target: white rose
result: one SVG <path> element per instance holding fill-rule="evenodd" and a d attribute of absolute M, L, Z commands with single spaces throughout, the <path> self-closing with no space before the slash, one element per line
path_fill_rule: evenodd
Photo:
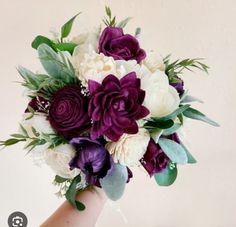
<path fill-rule="evenodd" d="M 166 76 L 164 72 L 158 70 L 155 73 L 146 75 L 141 78 L 141 85 L 142 89 L 144 89 L 146 93 L 145 97 L 144 104 L 149 110 L 151 115 L 157 117 L 162 117 L 167 115 L 171 113 L 177 109 L 180 103 L 180 99 L 178 93 L 175 88 L 169 85 L 169 81 L 167 76 Z"/>
<path fill-rule="evenodd" d="M 62 177 L 65 178 L 73 178 L 79 174 L 80 172 L 80 170 L 76 169 L 70 170 L 69 162 L 70 162 L 75 155 L 75 151 L 73 147 L 71 145 L 67 144 L 62 144 L 64 145 L 60 145 L 52 150 L 53 149 L 47 149 L 45 152 L 45 156 L 44 156 L 46 164 L 48 164 L 57 175 Z"/>
<path fill-rule="evenodd" d="M 121 138 L 116 142 L 109 142 L 106 146 L 106 148 L 113 157 L 114 161 L 114 162 L 118 162 L 123 165 L 130 167 L 137 166 L 141 165 L 140 164 L 139 160 L 142 158 L 146 151 L 150 138 L 150 136 L 147 130 L 143 128 L 140 128 L 138 133 L 136 134 L 123 134 Z"/>
<path fill-rule="evenodd" d="M 163 60 L 161 56 L 152 51 L 148 53 L 147 54 L 147 55 L 144 61 L 143 62 L 144 65 L 153 73 L 158 70 L 163 71 L 165 71 L 165 65 Z"/>

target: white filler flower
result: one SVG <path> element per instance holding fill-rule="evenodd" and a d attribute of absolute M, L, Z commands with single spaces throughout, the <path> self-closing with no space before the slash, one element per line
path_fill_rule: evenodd
<path fill-rule="evenodd" d="M 140 164 L 139 160 L 142 158 L 146 151 L 150 138 L 150 136 L 147 130 L 143 128 L 140 128 L 138 133 L 136 134 L 125 134 L 116 142 L 109 142 L 106 146 L 106 148 L 110 153 L 113 156 L 114 162 L 119 163 L 128 167 L 139 166 Z"/>
<path fill-rule="evenodd" d="M 146 93 L 145 97 L 144 104 L 149 110 L 151 115 L 157 117 L 162 117 L 167 115 L 171 113 L 178 108 L 178 107 L 180 103 L 180 99 L 178 93 L 175 88 L 169 85 L 169 81 L 168 78 L 164 72 L 157 70 L 155 73 L 142 76 L 141 81 L 141 85 L 142 89 L 144 89 Z"/>

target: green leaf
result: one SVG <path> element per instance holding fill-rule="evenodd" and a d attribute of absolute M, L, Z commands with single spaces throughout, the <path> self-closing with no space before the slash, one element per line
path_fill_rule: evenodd
<path fill-rule="evenodd" d="M 157 172 L 154 176 L 156 181 L 158 185 L 163 186 L 168 186 L 172 185 L 175 181 L 176 180 L 178 171 L 177 172 L 177 167 L 176 165 L 172 166 L 170 166 L 168 165 L 162 172 L 158 173 Z"/>
<path fill-rule="evenodd" d="M 174 120 L 178 115 L 182 113 L 190 107 L 191 106 L 187 104 L 187 105 L 180 106 L 180 107 L 170 114 L 166 116 L 160 118 L 156 117 L 153 117 L 150 119 L 162 121 L 166 121 L 170 119 Z"/>
<path fill-rule="evenodd" d="M 36 131 L 37 130 L 33 127 L 31 128 L 33 133 L 37 138 L 39 136 L 40 134 L 40 133 Z"/>
<path fill-rule="evenodd" d="M 176 132 L 182 125 L 179 123 L 175 123 L 173 126 L 167 129 L 163 130 L 163 133 L 162 134 L 166 136 L 170 135 Z"/>
<path fill-rule="evenodd" d="M 109 6 L 105 6 L 105 10 L 108 17 L 111 18 L 111 10 Z"/>
<path fill-rule="evenodd" d="M 144 126 L 146 129 L 150 129 L 151 132 L 153 128 L 155 130 L 156 128 L 160 129 L 164 129 L 171 128 L 174 124 L 173 120 L 169 119 L 170 120 L 160 120 L 152 118 L 152 120 L 148 121 L 146 121 L 148 122 L 144 124 Z"/>
<path fill-rule="evenodd" d="M 24 125 L 20 124 L 20 128 L 22 132 L 25 136 L 29 137 L 29 136 L 26 130 L 23 126 Z"/>
<path fill-rule="evenodd" d="M 53 45 L 54 43 L 48 38 L 40 35 L 36 37 L 33 41 L 31 45 L 32 45 L 32 48 L 36 49 L 37 51 L 37 49 L 40 45 L 44 43 L 45 44 L 51 47 L 53 47 Z"/>
<path fill-rule="evenodd" d="M 63 51 L 67 51 L 72 55 L 76 46 L 78 45 L 74 43 L 58 43 L 53 46 L 58 50 Z"/>
<path fill-rule="evenodd" d="M 186 109 L 183 113 L 183 114 L 185 117 L 193 119 L 202 121 L 216 127 L 219 127 L 219 124 L 209 118 L 205 115 L 199 111 L 193 108 L 190 108 Z"/>
<path fill-rule="evenodd" d="M 19 134 L 12 134 L 9 136 L 16 138 L 20 139 L 18 138 L 22 139 L 25 139 L 27 137 L 25 135 Z"/>
<path fill-rule="evenodd" d="M 43 44 L 38 47 L 38 52 L 39 58 L 43 66 L 46 71 L 52 78 L 60 80 L 67 83 L 75 83 L 77 80 L 74 69 L 71 63 L 68 58 L 64 55 L 64 53 L 59 51 L 57 54 L 52 48 L 45 44 Z"/>
<path fill-rule="evenodd" d="M 141 28 L 139 26 L 137 29 L 136 27 L 135 36 L 137 38 L 140 36 L 141 32 Z"/>
<path fill-rule="evenodd" d="M 78 13 L 62 26 L 61 31 L 61 39 L 65 38 L 70 34 L 72 27 L 73 23 L 76 18 L 80 13 Z"/>
<path fill-rule="evenodd" d="M 124 28 L 127 24 L 132 18 L 131 17 L 127 17 L 127 18 L 118 23 L 117 27 Z"/>
<path fill-rule="evenodd" d="M 188 162 L 189 164 L 193 164 L 197 162 L 196 160 L 189 151 L 186 146 L 182 143 L 181 142 L 181 146 L 184 148 L 188 158 Z"/>
<path fill-rule="evenodd" d="M 181 99 L 181 103 L 186 103 L 197 102 L 202 103 L 204 102 L 196 97 L 188 95 L 187 95 L 185 96 Z"/>
<path fill-rule="evenodd" d="M 71 183 L 71 184 L 65 195 L 66 199 L 70 202 L 71 205 L 80 211 L 83 211 L 85 209 L 85 205 L 80 202 L 76 200 L 76 196 L 78 192 L 77 188 L 77 184 L 81 182 L 81 176 L 79 175 L 75 177 Z"/>
<path fill-rule="evenodd" d="M 54 181 L 58 183 L 63 183 L 67 181 L 68 179 L 62 177 L 58 175 L 56 175 Z"/>
<path fill-rule="evenodd" d="M 109 198 L 114 201 L 118 200 L 123 195 L 128 177 L 128 174 L 127 167 L 119 164 L 115 164 L 113 171 L 108 175 L 101 179 L 100 178 L 100 183 L 105 192 L 108 197 Z"/>
<path fill-rule="evenodd" d="M 22 141 L 25 141 L 25 139 L 20 139 L 12 138 L 10 139 L 9 139 L 5 141 L 0 141 L 0 145 L 6 146 L 10 146 Z"/>
<path fill-rule="evenodd" d="M 188 162 L 188 158 L 184 148 L 179 144 L 172 140 L 164 138 L 160 138 L 158 142 L 158 143 L 165 154 L 169 157 L 172 162 L 180 164 L 185 164 Z"/>

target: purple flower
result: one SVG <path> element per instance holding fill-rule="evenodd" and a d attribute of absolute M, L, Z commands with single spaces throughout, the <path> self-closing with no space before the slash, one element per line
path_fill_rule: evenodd
<path fill-rule="evenodd" d="M 75 168 L 79 168 L 86 176 L 86 179 L 89 184 L 96 184 L 99 178 L 103 178 L 104 177 L 112 171 L 114 164 L 113 160 L 111 156 L 107 150 L 97 141 L 92 140 L 86 137 L 79 137 L 77 138 L 73 138 L 70 143 L 74 146 L 77 152 L 75 157 L 71 160 L 70 165 L 71 169 Z"/>
<path fill-rule="evenodd" d="M 134 37 L 128 34 L 124 34 L 122 28 L 114 27 L 106 27 L 103 31 L 100 38 L 99 43 L 99 52 L 104 54 L 104 55 L 113 57 L 116 60 L 136 60 L 139 64 L 146 56 L 146 54 L 144 50 L 140 48 L 138 40 Z"/>
<path fill-rule="evenodd" d="M 184 82 L 181 78 L 177 77 L 175 82 L 171 82 L 170 85 L 174 87 L 176 89 L 180 96 L 183 95 L 184 91 Z"/>
<path fill-rule="evenodd" d="M 166 168 L 168 163 L 169 163 L 169 159 L 158 144 L 155 143 L 153 139 L 150 139 L 147 149 L 147 150 L 142 160 L 141 159 L 141 163 L 146 170 L 149 174 L 151 176 L 152 176 L 156 173 L 160 172 Z"/>
<path fill-rule="evenodd" d="M 123 133 L 134 134 L 138 133 L 138 126 L 136 120 L 143 118 L 149 114 L 148 109 L 142 105 L 145 96 L 145 92 L 140 89 L 140 79 L 137 79 L 136 74 L 133 72 L 128 74 L 121 79 L 117 79 L 114 75 L 108 75 L 103 81 L 101 85 L 98 82 L 90 80 L 88 83 L 89 91 L 91 95 L 88 112 L 91 117 L 93 121 L 93 125 L 91 131 L 91 136 L 93 140 L 103 135 L 107 137 L 113 141 L 118 141 Z"/>
<path fill-rule="evenodd" d="M 50 104 L 50 102 L 44 98 L 40 96 L 38 96 L 33 98 L 32 98 L 30 102 L 29 101 L 28 106 L 26 110 L 25 109 L 25 113 L 29 112 L 31 107 L 34 111 L 45 113 L 48 111 Z"/>
<path fill-rule="evenodd" d="M 87 130 L 90 126 L 90 119 L 87 113 L 88 109 L 89 98 L 82 95 L 80 86 L 76 85 L 67 85 L 61 89 L 54 95 L 49 111 L 49 121 L 51 125 L 59 135 L 69 139 L 79 136 L 83 132 Z"/>

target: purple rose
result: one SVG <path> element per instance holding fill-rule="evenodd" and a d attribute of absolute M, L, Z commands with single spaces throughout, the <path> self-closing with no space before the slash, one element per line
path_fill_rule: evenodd
<path fill-rule="evenodd" d="M 184 82 L 181 78 L 177 77 L 175 82 L 171 82 L 170 85 L 174 87 L 176 89 L 180 96 L 183 95 L 184 91 Z"/>
<path fill-rule="evenodd" d="M 103 135 L 107 137 L 113 141 L 118 141 L 123 133 L 134 134 L 138 133 L 138 126 L 136 120 L 142 119 L 149 114 L 148 109 L 142 105 L 145 96 L 145 92 L 140 88 L 140 79 L 137 79 L 136 74 L 133 72 L 128 74 L 121 79 L 117 79 L 114 75 L 108 75 L 103 81 L 101 85 L 98 82 L 90 80 L 88 83 L 89 91 L 91 96 L 88 113 L 91 117 L 93 121 L 93 125 L 91 131 L 91 136 L 93 140 Z"/>
<path fill-rule="evenodd" d="M 51 125 L 59 135 L 69 139 L 79 136 L 83 132 L 87 130 L 90 126 L 90 119 L 87 113 L 88 109 L 88 105 L 89 99 L 83 95 L 82 96 L 80 85 L 68 85 L 57 91 L 53 98 L 51 105 L 49 109 L 49 121 Z"/>
<path fill-rule="evenodd" d="M 124 34 L 122 28 L 114 27 L 106 27 L 103 31 L 100 38 L 99 43 L 99 52 L 104 54 L 104 55 L 113 57 L 116 60 L 136 60 L 139 64 L 146 56 L 146 54 L 144 50 L 140 48 L 138 40 L 134 37 L 128 34 Z"/>
<path fill-rule="evenodd" d="M 71 168 L 78 168 L 86 175 L 86 179 L 89 184 L 97 184 L 95 183 L 99 181 L 97 180 L 104 177 L 112 171 L 114 164 L 113 160 L 111 156 L 107 150 L 97 141 L 94 141 L 88 138 L 84 137 L 80 137 L 72 139 L 70 143 L 74 146 L 77 152 L 76 156 L 71 160 L 70 165 Z"/>
<path fill-rule="evenodd" d="M 160 172 L 166 168 L 168 163 L 169 163 L 169 159 L 158 144 L 157 145 L 153 139 L 150 139 L 147 149 L 147 150 L 142 160 L 141 159 L 141 163 L 146 170 L 150 176 L 152 176 L 156 173 Z"/>

